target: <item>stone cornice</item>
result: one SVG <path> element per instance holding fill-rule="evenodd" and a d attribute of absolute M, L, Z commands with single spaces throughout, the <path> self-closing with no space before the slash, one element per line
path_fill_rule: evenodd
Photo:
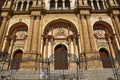
<path fill-rule="evenodd" d="M 77 8 L 80 10 L 91 10 L 91 7 L 87 6 L 78 6 Z"/>
<path fill-rule="evenodd" d="M 44 10 L 44 13 L 73 13 L 77 11 L 74 10 Z"/>
<path fill-rule="evenodd" d="M 30 11 L 15 11 L 12 13 L 17 14 L 30 14 Z"/>
<path fill-rule="evenodd" d="M 11 9 L 9 8 L 1 8 L 2 11 L 9 11 Z"/>
<path fill-rule="evenodd" d="M 119 10 L 119 6 L 110 6 L 111 9 L 115 10 Z"/>
<path fill-rule="evenodd" d="M 41 7 L 32 7 L 31 6 L 30 11 L 40 11 L 44 9 Z"/>

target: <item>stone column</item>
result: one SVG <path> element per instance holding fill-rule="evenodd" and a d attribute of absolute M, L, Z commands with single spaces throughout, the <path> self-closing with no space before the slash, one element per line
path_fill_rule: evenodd
<path fill-rule="evenodd" d="M 89 0 L 91 1 L 91 5 L 92 9 L 96 9 L 94 7 L 93 0 Z"/>
<path fill-rule="evenodd" d="M 83 32 L 83 37 L 84 43 L 85 47 L 84 45 L 85 51 L 86 52 L 90 52 L 91 49 L 90 44 L 88 33 L 88 31 L 87 24 L 85 19 L 85 15 L 81 15 L 81 19 L 82 25 L 81 23 L 83 30 L 82 28 Z"/>
<path fill-rule="evenodd" d="M 40 16 L 38 16 L 40 15 L 36 16 L 36 20 L 35 20 L 33 32 L 32 45 L 32 51 L 30 52 L 35 52 L 36 54 L 38 47 L 38 38 L 39 40 L 38 36 L 39 38 L 38 34 L 39 28 Z"/>
<path fill-rule="evenodd" d="M 13 53 L 13 48 L 16 37 L 16 35 L 14 33 L 11 37 L 10 35 L 11 42 L 10 43 L 10 47 L 8 51 L 11 55 L 10 54 L 11 57 L 10 58 L 14 57 L 13 56 L 12 51 Z"/>
<path fill-rule="evenodd" d="M 42 0 L 38 0 L 38 6 L 41 7 L 42 7 L 43 3 L 45 6 L 45 2 L 42 3 Z"/>
<path fill-rule="evenodd" d="M 110 54 L 109 54 L 112 59 L 117 58 L 116 57 L 113 47 L 111 43 L 111 38 L 110 40 L 111 34 L 107 33 L 109 34 L 105 34 L 106 37 L 108 41 L 108 43 L 110 50 Z M 116 65 L 115 61 L 112 60 L 113 66 L 113 67 L 117 67 L 117 63 Z"/>
<path fill-rule="evenodd" d="M 114 0 L 116 6 L 117 5 L 119 4 L 115 1 L 117 0 Z"/>
<path fill-rule="evenodd" d="M 100 9 L 99 1 L 97 0 L 96 0 L 99 11 Z"/>
<path fill-rule="evenodd" d="M 23 9 L 24 2 L 23 0 L 21 6 L 20 11 L 24 10 Z"/>
<path fill-rule="evenodd" d="M 69 10 L 70 9 L 72 9 L 72 5 L 73 6 L 75 6 L 75 4 L 73 5 L 73 4 L 71 0 L 69 0 L 70 2 Z"/>
<path fill-rule="evenodd" d="M 6 3 L 6 1 L 5 1 L 2 7 L 3 9 L 5 7 Z M 2 1 L 1 0 L 1 2 L 2 2 Z"/>
<path fill-rule="evenodd" d="M 65 0 L 62 0 L 63 4 L 63 9 L 65 9 Z"/>
<path fill-rule="evenodd" d="M 72 39 L 71 44 L 71 53 L 74 54 L 75 54 L 74 51 L 74 43 Z"/>
<path fill-rule="evenodd" d="M 87 25 L 89 33 L 90 42 L 91 46 L 91 50 L 94 51 L 96 51 L 95 42 L 93 32 L 92 28 L 93 28 L 91 24 L 90 15 L 86 15 Z"/>
<path fill-rule="evenodd" d="M 51 52 L 51 39 L 49 37 L 48 46 L 48 59 L 50 57 L 52 53 Z"/>
<path fill-rule="evenodd" d="M 85 46 L 84 42 L 83 35 L 83 28 L 81 24 L 82 24 L 81 19 L 79 13 L 78 15 L 78 23 L 79 27 L 77 28 L 79 28 L 79 32 L 80 36 L 79 37 L 79 41 L 80 45 L 78 46 L 81 46 L 81 52 L 82 54 L 85 50 L 84 44 Z"/>
<path fill-rule="evenodd" d="M 30 18 L 30 25 L 28 29 L 28 33 L 27 42 L 27 46 L 26 51 L 29 52 L 31 51 L 32 44 L 31 46 L 32 42 L 32 40 L 33 32 L 34 22 L 35 16 L 31 15 Z"/>
<path fill-rule="evenodd" d="M 71 42 L 70 38 L 68 38 L 68 42 L 69 48 L 69 53 L 71 53 Z"/>
<path fill-rule="evenodd" d="M 15 11 L 17 11 L 18 3 L 16 3 L 15 7 Z"/>
<path fill-rule="evenodd" d="M 26 12 L 29 8 L 29 2 L 31 1 L 27 1 L 27 3 Z"/>
<path fill-rule="evenodd" d="M 1 42 L 0 46 L 0 50 L 1 50 L 3 46 L 4 49 L 3 45 L 6 44 L 4 42 L 6 38 L 6 35 L 9 35 L 5 33 L 7 33 L 7 31 L 10 20 L 9 18 L 11 17 L 9 16 L 8 20 L 5 25 L 4 31 L 2 35 L 3 36 Z"/>
<path fill-rule="evenodd" d="M 87 1 L 88 0 L 83 0 L 84 2 L 84 6 L 88 6 Z"/>
<path fill-rule="evenodd" d="M 117 15 L 114 15 L 113 18 L 115 22 L 115 27 L 116 31 L 119 44 L 120 44 L 120 25 L 119 20 Z"/>
<path fill-rule="evenodd" d="M 76 41 L 75 36 L 73 40 L 74 48 L 74 53 L 77 57 L 77 53 L 76 49 L 77 49 L 76 45 Z"/>
<path fill-rule="evenodd" d="M 9 1 L 7 2 L 6 7 L 9 8 L 10 8 L 11 4 L 12 1 L 7 0 Z"/>
<path fill-rule="evenodd" d="M 1 43 L 3 36 L 4 31 L 6 26 L 7 20 L 7 16 L 4 16 L 2 22 L 0 29 L 0 43 Z"/>
<path fill-rule="evenodd" d="M 36 5 L 36 0 L 33 0 L 33 4 L 32 7 L 35 7 Z"/>
<path fill-rule="evenodd" d="M 114 6 L 115 5 L 113 1 L 114 0 L 109 0 L 110 4 L 110 6 Z"/>
<path fill-rule="evenodd" d="M 105 2 L 104 0 L 101 0 L 103 5 L 103 8 L 106 9 Z"/>
<path fill-rule="evenodd" d="M 120 43 L 120 39 L 119 30 L 117 26 L 119 25 L 116 25 L 115 16 L 112 16 L 111 14 L 111 19 L 113 23 L 114 28 L 116 33 L 116 38 L 117 38 L 119 45 Z M 117 17 L 117 16 L 116 15 L 116 17 Z M 116 18 L 116 20 L 117 20 L 117 19 Z M 118 23 L 118 22 L 117 21 L 117 23 Z"/>
<path fill-rule="evenodd" d="M 5 39 L 8 27 L 10 21 L 9 17 L 10 19 L 10 16 L 6 18 L 8 19 L 5 26 L 3 27 L 5 27 L 2 35 L 2 40 L 0 42 L 1 42 L 0 47 L 0 51 L 2 48 L 4 43 L 4 39 Z"/>
<path fill-rule="evenodd" d="M 6 46 L 7 43 L 8 45 L 8 39 L 9 38 L 5 37 L 2 48 L 1 47 L 1 51 L 5 51 L 3 50 L 7 51 L 8 49 L 8 47 L 9 45 Z"/>
<path fill-rule="evenodd" d="M 51 40 L 51 55 L 54 54 L 53 51 L 53 37 Z"/>
<path fill-rule="evenodd" d="M 114 15 L 114 17 L 115 23 L 120 34 L 120 25 L 119 20 L 117 15 Z"/>
<path fill-rule="evenodd" d="M 109 36 L 108 41 L 109 44 L 110 50 L 112 54 L 111 57 L 112 55 L 114 59 L 115 57 L 115 53 L 113 47 L 111 43 L 111 40 Z"/>
<path fill-rule="evenodd" d="M 58 4 L 58 0 L 55 0 L 55 8 L 57 11 Z"/>
<path fill-rule="evenodd" d="M 45 55 L 45 59 L 49 58 L 48 57 L 48 39 L 46 39 L 46 44 Z"/>
<path fill-rule="evenodd" d="M 42 30 L 43 24 L 42 26 L 43 22 L 43 15 L 41 15 L 40 24 L 39 29 L 38 33 L 39 31 L 39 35 L 38 46 L 38 52 L 39 54 L 43 54 L 42 51 L 43 41 L 42 43 L 43 39 L 42 34 Z"/>
<path fill-rule="evenodd" d="M 83 6 L 82 1 L 83 0 L 78 0 L 79 2 L 78 1 L 80 7 L 82 4 Z"/>

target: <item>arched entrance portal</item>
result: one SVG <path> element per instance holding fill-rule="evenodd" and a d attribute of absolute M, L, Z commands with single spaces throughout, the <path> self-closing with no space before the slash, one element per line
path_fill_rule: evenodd
<path fill-rule="evenodd" d="M 55 54 L 54 61 L 55 61 L 54 64 L 55 62 L 54 67 L 56 69 L 68 69 L 68 63 L 67 50 L 66 46 L 62 44 L 58 45 L 55 47 Z"/>
<path fill-rule="evenodd" d="M 13 63 L 11 65 L 11 69 L 19 69 L 20 67 L 21 59 L 22 61 L 23 51 L 21 50 L 17 50 L 16 52 L 15 50 L 12 61 Z"/>
<path fill-rule="evenodd" d="M 103 68 L 112 68 L 112 63 L 111 65 L 110 57 L 108 51 L 104 49 L 101 49 L 99 50 L 100 56 L 102 59 Z"/>

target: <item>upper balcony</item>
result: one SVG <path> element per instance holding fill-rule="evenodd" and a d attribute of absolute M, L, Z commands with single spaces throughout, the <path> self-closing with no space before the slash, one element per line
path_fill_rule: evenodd
<path fill-rule="evenodd" d="M 75 4 L 75 0 L 45 0 L 45 7 L 43 7 L 47 10 L 70 10 L 76 8 Z"/>
<path fill-rule="evenodd" d="M 120 4 L 119 0 L 46 0 L 42 1 L 32 0 L 17 0 L 16 2 L 6 1 L 5 2 L 2 8 L 3 10 L 7 8 L 9 11 L 10 9 L 9 10 L 10 6 L 12 10 L 16 13 L 26 13 L 27 11 L 27 13 L 31 10 L 29 9 L 35 10 L 33 9 L 38 10 L 40 10 L 40 6 L 43 9 L 50 11 L 68 11 L 76 9 L 76 8 L 83 9 L 83 10 L 86 9 L 90 10 L 92 12 L 104 12 L 108 11 L 112 6 L 112 9 L 118 9 L 118 8 Z M 11 7 L 10 5 L 11 3 Z"/>

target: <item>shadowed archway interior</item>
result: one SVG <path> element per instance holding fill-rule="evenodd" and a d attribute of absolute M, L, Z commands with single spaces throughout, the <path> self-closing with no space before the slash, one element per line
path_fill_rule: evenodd
<path fill-rule="evenodd" d="M 22 60 L 23 52 L 22 50 L 17 50 L 16 52 L 15 50 L 13 57 L 11 67 L 11 69 L 19 69 L 20 68 L 20 64 Z"/>
<path fill-rule="evenodd" d="M 103 68 L 112 68 L 112 66 L 109 55 L 108 51 L 104 49 L 101 49 L 99 50 L 100 56 L 102 59 Z"/>

